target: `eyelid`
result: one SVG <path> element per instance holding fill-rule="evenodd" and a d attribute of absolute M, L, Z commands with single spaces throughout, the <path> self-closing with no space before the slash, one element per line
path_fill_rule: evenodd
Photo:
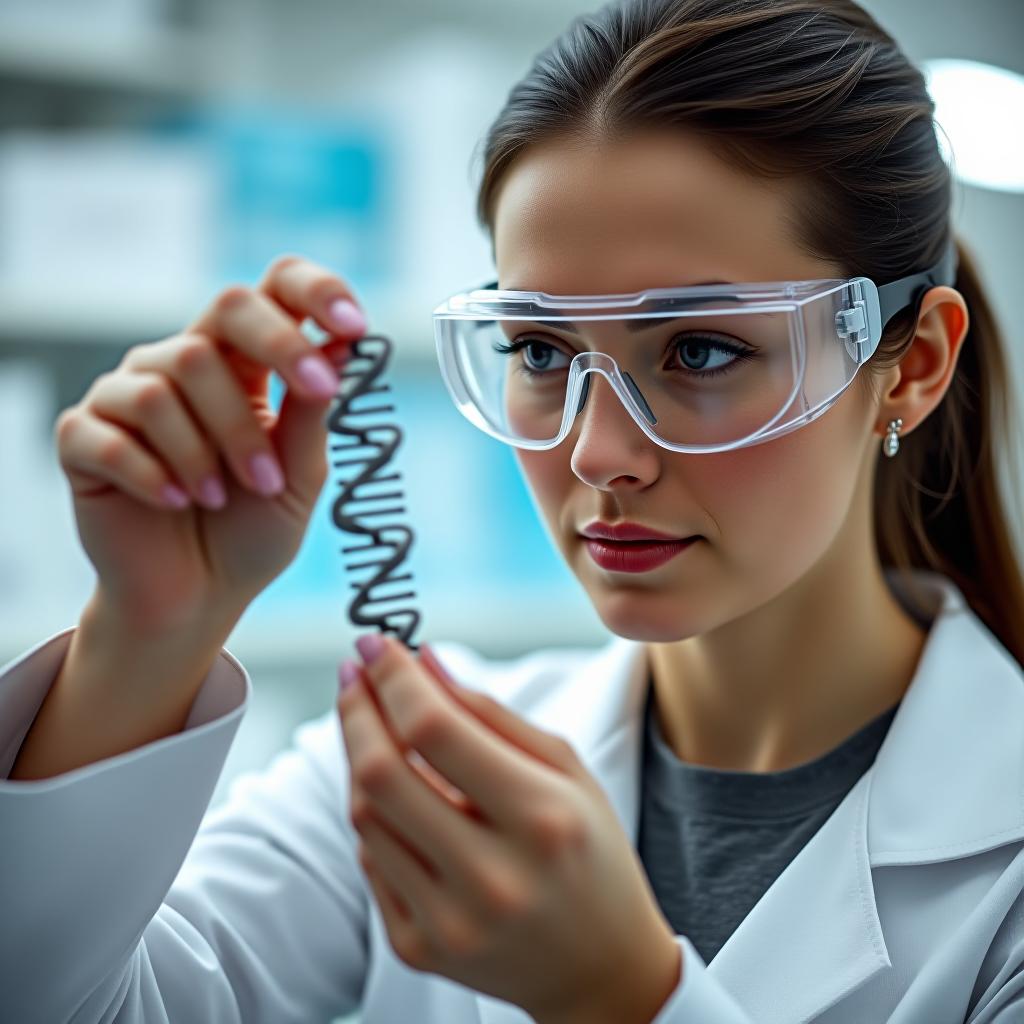
<path fill-rule="evenodd" d="M 707 327 L 694 327 L 687 330 L 675 330 L 667 340 L 671 341 L 685 335 L 695 335 L 718 339 L 727 344 L 741 345 L 751 351 L 757 351 L 757 347 L 739 337 Z M 543 336 L 545 332 L 536 328 L 528 328 L 510 338 L 508 342 L 528 340 L 532 335 L 538 335 L 537 339 L 543 343 L 550 343 Z M 556 337 L 554 341 L 571 344 L 567 339 Z M 589 351 L 584 348 L 579 348 L 575 351 Z M 680 321 L 677 317 L 672 323 L 679 323 Z"/>

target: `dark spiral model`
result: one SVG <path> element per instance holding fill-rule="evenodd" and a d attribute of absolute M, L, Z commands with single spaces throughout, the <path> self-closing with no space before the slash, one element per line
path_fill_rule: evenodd
<path fill-rule="evenodd" d="M 381 588 L 413 579 L 411 573 L 392 575 L 407 557 L 415 536 L 410 526 L 392 522 L 372 526 L 367 520 L 406 513 L 404 505 L 364 509 L 364 505 L 403 499 L 401 488 L 379 492 L 373 486 L 401 479 L 399 472 L 380 473 L 391 462 L 404 437 L 401 428 L 392 422 L 357 425 L 355 421 L 395 411 L 392 405 L 373 405 L 358 409 L 354 405 L 361 396 L 387 393 L 391 388 L 380 380 L 392 353 L 392 341 L 381 335 L 367 335 L 355 342 L 340 374 L 343 385 L 327 420 L 328 430 L 339 439 L 330 443 L 332 468 L 340 471 L 339 492 L 331 506 L 331 521 L 340 530 L 361 537 L 364 542 L 341 548 L 343 556 L 373 555 L 345 565 L 349 573 L 373 568 L 372 574 L 352 585 L 356 593 L 347 610 L 351 622 L 357 626 L 370 626 L 397 635 L 414 653 L 419 647 L 410 640 L 420 623 L 420 613 L 409 606 L 390 607 L 416 595 L 411 590 L 395 594 L 381 592 Z M 374 611 L 372 605 L 386 606 Z"/>

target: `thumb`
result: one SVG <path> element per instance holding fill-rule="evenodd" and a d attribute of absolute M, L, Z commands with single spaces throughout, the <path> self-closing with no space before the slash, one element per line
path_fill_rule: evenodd
<path fill-rule="evenodd" d="M 420 646 L 419 660 L 442 684 L 453 698 L 488 727 L 525 752 L 567 774 L 578 776 L 582 766 L 572 746 L 561 737 L 535 726 L 488 695 L 458 684 L 439 662 L 430 647 L 425 643 Z"/>
<path fill-rule="evenodd" d="M 325 482 L 327 473 L 327 420 L 334 398 L 312 399 L 298 396 L 291 388 L 283 396 L 279 412 L 272 433 L 276 449 L 287 479 L 301 496 L 311 504 L 315 502 Z M 335 350 L 327 354 L 340 374 L 347 358 L 347 353 Z"/>

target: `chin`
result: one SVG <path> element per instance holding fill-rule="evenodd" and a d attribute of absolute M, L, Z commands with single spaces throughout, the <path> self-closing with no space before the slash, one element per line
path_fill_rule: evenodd
<path fill-rule="evenodd" d="M 671 643 L 684 640 L 707 631 L 715 625 L 708 617 L 707 607 L 695 608 L 685 599 L 676 598 L 669 592 L 659 592 L 650 590 L 622 589 L 614 593 L 607 589 L 601 590 L 591 585 L 587 591 L 594 609 L 607 629 L 618 636 L 632 640 L 651 643 Z"/>

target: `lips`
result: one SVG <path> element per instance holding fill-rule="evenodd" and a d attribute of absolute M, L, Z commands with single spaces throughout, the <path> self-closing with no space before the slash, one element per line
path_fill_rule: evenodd
<path fill-rule="evenodd" d="M 619 542 L 657 541 L 674 543 L 693 538 L 671 534 L 667 534 L 639 524 L 626 522 L 618 524 L 612 524 L 595 521 L 581 530 L 581 536 L 591 539 L 604 540 Z"/>
<path fill-rule="evenodd" d="M 684 541 L 638 542 L 619 542 L 587 538 L 586 547 L 593 560 L 603 569 L 620 572 L 647 572 L 663 565 L 691 547 L 697 538 L 690 538 Z"/>

